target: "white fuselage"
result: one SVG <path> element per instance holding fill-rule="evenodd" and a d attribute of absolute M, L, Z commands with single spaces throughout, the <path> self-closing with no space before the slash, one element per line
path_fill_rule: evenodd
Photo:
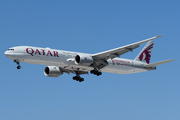
<path fill-rule="evenodd" d="M 58 50 L 48 48 L 44 48 L 27 46 L 18 46 L 20 47 L 15 47 L 8 49 L 5 53 L 5 55 L 11 59 L 16 60 L 17 60 L 20 62 L 38 64 L 54 66 L 58 66 L 62 68 L 70 70 L 89 71 L 93 69 L 93 67 L 86 66 L 78 64 L 77 66 L 73 60 L 76 55 L 90 55 L 92 54 L 88 54 L 75 52 L 68 51 Z M 145 63 L 138 61 L 120 58 L 116 58 L 112 59 L 107 59 L 108 65 L 100 70 L 100 71 L 105 72 L 121 74 L 126 74 L 142 72 L 150 70 L 154 70 L 152 69 L 147 69 L 142 66 L 146 64 Z"/>

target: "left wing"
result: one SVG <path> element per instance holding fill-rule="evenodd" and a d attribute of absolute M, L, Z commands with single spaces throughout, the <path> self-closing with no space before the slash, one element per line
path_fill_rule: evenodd
<path fill-rule="evenodd" d="M 136 48 L 137 48 L 142 44 L 146 42 L 150 41 L 156 38 L 163 36 L 164 35 L 159 35 L 161 36 L 157 36 L 144 40 L 143 40 L 139 42 L 134 43 L 132 44 L 117 48 L 103 52 L 94 54 L 92 56 L 93 59 L 98 60 L 108 60 L 109 58 L 114 59 L 112 58 L 119 57 L 121 55 L 133 50 Z"/>

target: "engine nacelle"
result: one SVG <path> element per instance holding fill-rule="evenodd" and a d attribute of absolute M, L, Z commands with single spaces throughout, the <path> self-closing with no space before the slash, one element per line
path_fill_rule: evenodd
<path fill-rule="evenodd" d="M 44 72 L 45 76 L 52 77 L 58 77 L 64 73 L 58 68 L 60 67 L 52 66 L 47 66 L 44 70 Z"/>
<path fill-rule="evenodd" d="M 85 55 L 76 55 L 75 60 L 75 64 L 79 65 L 77 64 L 79 64 L 87 66 L 91 65 L 93 62 L 94 61 L 91 56 Z"/>

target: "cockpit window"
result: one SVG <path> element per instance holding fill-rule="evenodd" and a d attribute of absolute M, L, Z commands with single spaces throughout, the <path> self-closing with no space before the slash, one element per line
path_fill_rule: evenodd
<path fill-rule="evenodd" d="M 8 49 L 8 51 L 14 51 L 14 49 Z"/>

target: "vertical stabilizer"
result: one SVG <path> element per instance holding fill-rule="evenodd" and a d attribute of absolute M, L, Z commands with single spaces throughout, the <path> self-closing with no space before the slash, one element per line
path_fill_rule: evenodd
<path fill-rule="evenodd" d="M 154 41 L 149 41 L 146 45 L 137 56 L 134 60 L 143 62 L 149 64 L 150 62 L 151 55 L 154 43 Z"/>

